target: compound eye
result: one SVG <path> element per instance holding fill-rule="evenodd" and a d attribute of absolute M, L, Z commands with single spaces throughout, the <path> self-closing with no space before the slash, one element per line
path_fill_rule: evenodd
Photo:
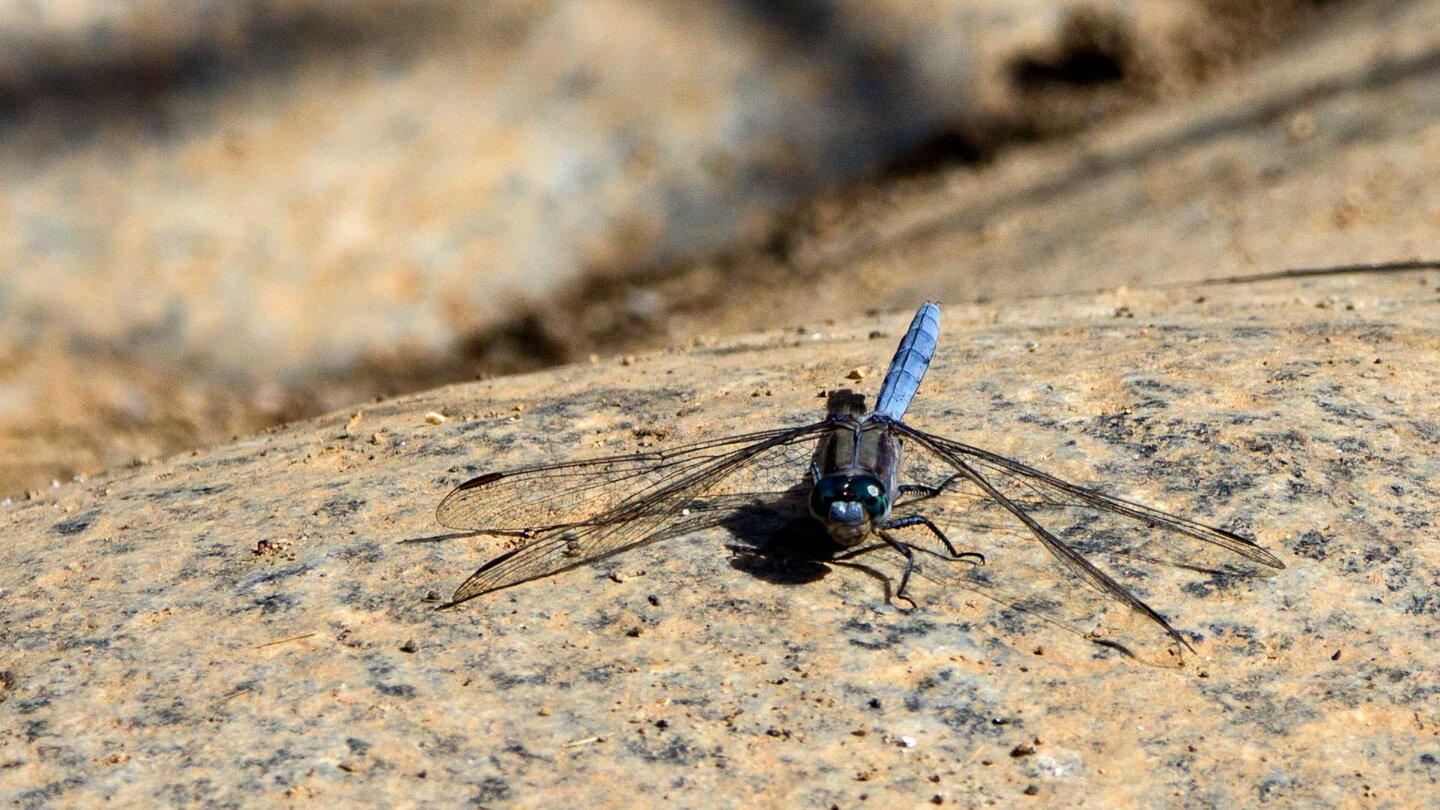
<path fill-rule="evenodd" d="M 860 502 L 872 518 L 878 518 L 885 513 L 888 499 L 884 490 L 878 481 L 870 479 L 858 482 L 856 493 Z"/>
<path fill-rule="evenodd" d="M 819 480 L 812 489 L 810 507 L 813 514 L 823 519 L 829 513 L 831 505 L 844 495 L 845 482 L 833 476 L 827 476 Z"/>

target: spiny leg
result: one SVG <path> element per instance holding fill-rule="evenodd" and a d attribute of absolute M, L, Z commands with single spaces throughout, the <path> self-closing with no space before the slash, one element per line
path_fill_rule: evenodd
<path fill-rule="evenodd" d="M 934 486 L 922 484 L 901 484 L 898 488 L 899 494 L 922 493 L 920 497 L 907 503 L 911 503 L 938 496 L 943 491 L 953 482 L 964 477 L 962 474 L 956 473 L 948 477 L 938 485 Z"/>
<path fill-rule="evenodd" d="M 959 552 L 946 535 L 934 522 L 924 515 L 912 515 L 888 521 L 881 528 L 890 529 L 906 528 L 919 525 L 928 528 L 943 544 L 954 560 L 973 559 L 980 565 L 985 565 L 985 558 L 982 553 L 971 551 Z"/>

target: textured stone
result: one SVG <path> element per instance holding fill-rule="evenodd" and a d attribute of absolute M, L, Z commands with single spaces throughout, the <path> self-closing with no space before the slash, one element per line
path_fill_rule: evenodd
<path fill-rule="evenodd" d="M 0 796 L 21 806 L 183 803 L 212 806 L 308 799 L 329 803 L 475 803 L 494 806 L 771 805 L 1016 804 L 1028 796 L 1065 805 L 1413 804 L 1440 779 L 1435 528 L 1440 492 L 1434 381 L 1440 373 L 1440 272 L 1412 272 L 1100 295 L 1063 302 L 948 306 L 938 358 L 909 417 L 915 425 L 1003 452 L 1075 480 L 1252 534 L 1288 564 L 1283 573 L 1230 588 L 1188 586 L 1158 605 L 1199 650 L 1178 670 L 1139 666 L 1054 626 L 1016 627 L 1001 606 L 968 592 L 930 591 L 912 613 L 888 604 L 876 577 L 840 565 L 809 581 L 771 582 L 735 565 L 726 530 L 707 530 L 437 613 L 430 607 L 506 541 L 436 537 L 433 506 L 448 489 L 479 470 L 691 440 L 813 417 L 822 391 L 856 385 L 848 371 L 882 366 L 909 314 L 796 330 L 452 387 L 365 406 L 93 479 L 1 508 L 0 623 L 4 635 L 0 714 Z M 999 528 L 966 539 L 981 551 L 1008 542 Z"/>

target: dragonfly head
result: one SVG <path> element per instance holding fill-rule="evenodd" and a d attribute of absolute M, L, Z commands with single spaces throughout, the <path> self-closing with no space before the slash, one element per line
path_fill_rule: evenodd
<path fill-rule="evenodd" d="M 849 547 L 857 544 L 871 533 L 873 524 L 884 519 L 889 514 L 890 504 L 886 489 L 879 479 L 869 474 L 851 475 L 834 472 L 819 479 L 812 490 L 810 498 L 810 509 L 814 517 L 824 523 L 831 536 L 843 546 Z"/>

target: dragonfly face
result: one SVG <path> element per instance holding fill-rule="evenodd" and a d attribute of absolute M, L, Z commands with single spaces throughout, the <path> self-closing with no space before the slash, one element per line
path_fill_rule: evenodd
<path fill-rule="evenodd" d="M 857 545 L 871 533 L 875 524 L 886 519 L 890 511 L 890 498 L 880 480 L 873 475 L 866 473 L 857 474 L 833 473 L 821 477 L 815 484 L 810 494 L 810 509 L 813 516 L 824 523 L 832 538 L 842 546 L 848 548 Z"/>

